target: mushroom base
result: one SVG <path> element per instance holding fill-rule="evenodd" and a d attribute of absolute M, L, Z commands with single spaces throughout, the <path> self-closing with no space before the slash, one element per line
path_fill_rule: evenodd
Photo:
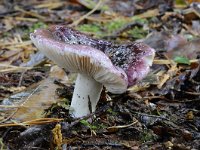
<path fill-rule="evenodd" d="M 97 103 L 100 97 L 100 96 L 103 86 L 102 84 L 96 81 L 92 78 L 89 76 L 85 74 L 78 74 L 75 85 L 75 87 L 74 91 L 70 108 L 70 113 L 71 113 L 73 117 L 81 117 L 89 114 L 95 111 Z"/>

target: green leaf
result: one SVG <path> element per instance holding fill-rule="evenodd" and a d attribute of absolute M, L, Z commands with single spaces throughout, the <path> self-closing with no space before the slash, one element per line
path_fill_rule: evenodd
<path fill-rule="evenodd" d="M 86 120 L 81 120 L 80 123 L 87 127 L 88 127 L 92 130 L 96 130 L 97 128 L 97 126 L 92 125 Z"/>
<path fill-rule="evenodd" d="M 89 122 L 86 120 L 82 120 L 79 122 L 85 126 L 90 127 L 91 126 Z"/>
<path fill-rule="evenodd" d="M 80 31 L 85 32 L 91 32 L 96 33 L 97 32 L 101 32 L 100 26 L 99 26 L 95 24 L 82 24 L 84 25 L 80 25 L 77 29 Z"/>
<path fill-rule="evenodd" d="M 186 1 L 184 0 L 175 0 L 175 4 L 178 5 L 186 5 Z"/>
<path fill-rule="evenodd" d="M 190 63 L 189 59 L 183 56 L 176 56 L 174 59 L 174 61 L 180 64 L 185 64 L 190 65 Z"/>

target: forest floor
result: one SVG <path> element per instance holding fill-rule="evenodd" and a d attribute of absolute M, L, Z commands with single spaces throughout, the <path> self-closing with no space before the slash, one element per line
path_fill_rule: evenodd
<path fill-rule="evenodd" d="M 125 149 L 140 150 L 153 149 L 200 150 L 200 144 L 200 31 L 200 2 L 188 0 L 159 0 L 155 1 L 147 0 L 134 1 L 130 0 L 121 1 L 117 0 L 71 0 L 67 1 L 57 0 L 49 0 L 39 1 L 35 0 L 25 1 L 0 1 L 0 124 L 0 149 L 24 150 L 31 149 L 43 150 L 48 149 L 54 150 L 89 149 Z M 97 111 L 87 116 L 75 119 L 69 115 L 69 106 L 74 87 L 75 74 L 66 73 L 55 64 L 38 51 L 29 38 L 30 33 L 39 28 L 44 28 L 54 24 L 63 24 L 85 33 L 95 38 L 108 40 L 118 44 L 136 41 L 144 42 L 156 50 L 156 55 L 151 70 L 145 79 L 128 89 L 126 93 L 117 95 L 108 92 L 104 89 L 97 107 Z"/>

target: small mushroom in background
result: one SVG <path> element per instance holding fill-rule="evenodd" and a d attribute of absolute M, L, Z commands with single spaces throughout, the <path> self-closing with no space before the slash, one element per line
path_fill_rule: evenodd
<path fill-rule="evenodd" d="M 133 43 L 121 45 L 116 45 L 111 43 L 107 41 L 94 39 L 84 34 L 70 28 L 60 25 L 50 26 L 48 29 L 39 29 L 30 35 L 31 40 L 38 49 L 61 67 L 71 72 L 78 73 L 78 75 L 75 83 L 75 87 L 72 99 L 71 106 L 71 114 L 75 117 L 81 117 L 91 113 L 95 111 L 97 103 L 100 97 L 103 86 L 105 86 L 108 91 L 115 94 L 120 94 L 126 91 L 128 86 L 132 86 L 147 75 L 152 64 L 155 53 L 154 50 L 145 44 L 141 43 Z"/>

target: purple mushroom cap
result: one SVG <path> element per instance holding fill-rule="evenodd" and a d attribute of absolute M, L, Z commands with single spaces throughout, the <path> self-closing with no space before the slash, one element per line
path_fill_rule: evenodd
<path fill-rule="evenodd" d="M 94 39 L 80 32 L 70 28 L 60 25 L 50 26 L 48 29 L 39 29 L 32 33 L 30 37 L 33 42 L 38 49 L 43 52 L 46 56 L 52 60 L 60 66 L 71 72 L 85 73 L 91 76 L 98 82 L 102 83 L 107 89 L 109 91 L 113 93 L 121 93 L 125 92 L 128 86 L 134 85 L 138 81 L 145 77 L 149 71 L 150 67 L 152 64 L 155 53 L 155 50 L 143 43 L 133 43 L 121 45 L 117 45 L 107 41 L 103 40 Z"/>

